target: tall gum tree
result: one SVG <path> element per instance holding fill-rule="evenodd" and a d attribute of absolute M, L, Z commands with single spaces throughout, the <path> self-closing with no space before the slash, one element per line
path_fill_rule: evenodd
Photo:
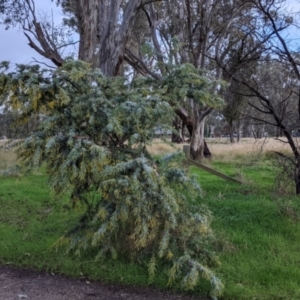
<path fill-rule="evenodd" d="M 87 1 L 83 0 L 59 0 L 55 3 L 61 5 L 66 16 L 65 20 L 65 24 L 71 26 L 79 35 L 79 42 L 78 59 L 82 60 L 89 63 L 94 67 L 100 68 L 105 76 L 114 76 L 118 75 L 123 62 L 123 56 L 126 44 L 129 37 L 138 8 L 143 4 L 141 0 L 91 0 Z M 2 14 L 5 24 L 10 25 L 21 24 L 30 46 L 43 56 L 49 59 L 58 67 L 62 65 L 64 60 L 58 47 L 53 41 L 53 37 L 45 24 L 39 21 L 36 16 L 35 0 L 9 0 L 4 2 L 0 7 L 0 14 Z"/>
<path fill-rule="evenodd" d="M 224 79 L 222 69 L 227 64 L 230 51 L 238 47 L 238 43 L 244 37 L 231 38 L 236 32 L 235 28 L 246 27 L 245 14 L 249 7 L 249 2 L 241 1 L 226 2 L 218 0 L 203 0 L 199 1 L 191 0 L 181 1 L 175 0 L 149 4 L 144 7 L 144 24 L 149 24 L 149 32 L 137 17 L 138 22 L 137 27 L 145 29 L 144 39 L 134 39 L 135 53 L 127 47 L 125 59 L 135 68 L 139 68 L 141 73 L 150 75 L 156 78 L 169 70 L 160 67 L 164 64 L 174 65 L 185 63 L 191 63 L 195 68 L 205 70 L 206 74 L 215 79 Z M 204 129 L 206 118 L 215 107 L 210 105 L 203 105 L 192 100 L 186 101 L 182 99 L 181 104 L 176 107 L 175 111 L 191 134 L 191 157 L 198 159 L 210 156 L 210 152 L 205 142 L 204 135 Z M 145 43 L 151 48 L 155 60 L 145 59 L 143 52 Z M 250 58 L 252 53 L 256 54 L 252 47 L 247 54 L 244 53 L 243 60 L 240 65 Z M 216 83 L 210 93 L 220 93 L 219 85 Z M 239 30 L 244 36 L 249 34 L 245 31 Z"/>
<path fill-rule="evenodd" d="M 78 58 L 89 63 L 94 67 L 98 67 L 102 70 L 103 74 L 110 77 L 118 75 L 124 59 L 123 57 L 126 44 L 130 35 L 135 17 L 138 9 L 142 4 L 142 0 L 131 0 L 127 1 L 121 0 L 93 0 L 89 1 L 81 0 L 63 0 L 56 2 L 62 5 L 64 12 L 70 14 L 71 23 L 76 29 L 79 34 L 79 51 Z"/>
<path fill-rule="evenodd" d="M 108 0 L 94 0 L 90 1 L 80 0 L 74 2 L 76 6 L 76 11 L 77 25 L 80 36 L 79 53 L 79 59 L 90 63 L 95 67 L 99 67 L 106 76 L 115 76 L 119 74 L 119 71 L 124 59 L 123 56 L 137 10 L 141 4 L 141 0 L 134 0 L 126 1 L 116 0 L 112 1 Z"/>

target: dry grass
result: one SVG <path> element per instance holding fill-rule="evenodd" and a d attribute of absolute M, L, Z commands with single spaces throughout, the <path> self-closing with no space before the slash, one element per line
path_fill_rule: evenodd
<path fill-rule="evenodd" d="M 250 138 L 244 138 L 240 143 L 230 144 L 228 139 L 209 139 L 208 141 L 209 147 L 215 158 L 219 160 L 226 161 L 230 161 L 236 158 L 240 158 L 244 156 L 257 156 L 261 154 L 264 154 L 268 152 L 272 152 L 277 151 L 290 154 L 291 150 L 288 144 L 284 142 L 272 138 L 262 139 L 257 140 Z"/>
<path fill-rule="evenodd" d="M 230 144 L 228 138 L 208 138 L 207 142 L 211 151 L 213 155 L 214 159 L 218 160 L 227 161 L 231 161 L 237 158 L 240 158 L 251 155 L 251 156 L 273 151 L 278 151 L 282 152 L 287 153 L 291 152 L 289 145 L 280 141 L 270 138 L 257 140 L 249 138 L 242 139 L 241 143 Z M 152 155 L 163 155 L 169 153 L 177 151 L 182 151 L 183 147 L 183 144 L 175 144 L 169 143 L 160 139 L 155 139 L 152 144 L 153 145 L 147 147 L 149 151 Z M 16 155 L 12 149 L 8 150 L 0 149 L 0 169 L 5 169 L 10 167 L 16 164 Z M 4 140 L 0 140 L 0 147 L 7 142 Z M 300 147 L 300 139 L 295 141 L 298 142 Z"/>
<path fill-rule="evenodd" d="M 230 161 L 238 157 L 258 155 L 268 152 L 277 151 L 287 153 L 291 152 L 290 148 L 288 144 L 278 140 L 271 138 L 255 140 L 256 139 L 248 138 L 243 139 L 240 143 L 231 144 L 227 138 L 208 138 L 207 141 L 209 148 L 212 153 L 214 158 L 218 160 L 226 161 Z M 153 155 L 162 155 L 184 149 L 182 144 L 169 144 L 165 142 L 160 139 L 156 139 L 148 148 L 149 152 Z M 300 139 L 295 141 L 300 143 Z"/>
<path fill-rule="evenodd" d="M 150 154 L 155 156 L 158 155 L 162 155 L 178 151 L 178 150 L 182 151 L 183 147 L 183 144 L 175 144 L 169 143 L 160 139 L 155 139 L 150 146 L 147 147 L 148 150 Z"/>

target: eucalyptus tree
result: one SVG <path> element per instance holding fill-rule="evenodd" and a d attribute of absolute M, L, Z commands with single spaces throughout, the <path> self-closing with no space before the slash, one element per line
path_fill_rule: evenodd
<path fill-rule="evenodd" d="M 241 76 L 239 77 L 233 76 L 234 80 L 243 84 L 248 88 L 247 97 L 256 98 L 259 104 L 250 101 L 251 106 L 263 115 L 269 118 L 257 118 L 261 121 L 267 123 L 280 131 L 285 138 L 290 147 L 292 152 L 292 156 L 286 156 L 280 152 L 279 154 L 290 162 L 292 174 L 292 181 L 295 185 L 295 192 L 300 195 L 300 152 L 297 144 L 297 140 L 293 138 L 293 130 L 300 128 L 299 120 L 300 112 L 299 91 L 300 73 L 299 68 L 298 53 L 294 51 L 296 45 L 290 44 L 286 36 L 286 28 L 292 30 L 293 26 L 298 24 L 284 9 L 285 1 L 252 0 L 252 2 L 258 14 L 262 15 L 263 31 L 272 34 L 272 39 L 267 40 L 267 45 L 272 52 L 270 56 L 264 59 L 275 60 L 269 67 L 263 69 L 264 78 L 273 78 L 272 83 L 269 79 L 265 84 L 257 81 L 255 76 L 247 77 Z M 274 67 L 281 72 L 274 72 Z"/>
<path fill-rule="evenodd" d="M 37 17 L 37 13 L 34 0 L 18 0 L 14 1 L 10 0 L 2 0 L 0 8 L 1 24 L 4 24 L 8 30 L 11 26 L 20 26 L 28 40 L 28 45 L 36 51 L 42 56 L 48 58 L 56 66 L 60 66 L 63 64 L 64 60 L 61 54 L 61 50 L 66 46 L 64 42 L 60 45 L 59 39 L 63 42 L 64 33 L 57 28 L 51 28 L 51 33 L 49 30 L 50 25 L 49 20 L 39 20 Z"/>
<path fill-rule="evenodd" d="M 143 74 L 147 74 L 159 79 L 168 71 L 168 66 L 189 62 L 202 71 L 208 76 L 217 79 L 211 93 L 219 93 L 224 90 L 218 81 L 222 79 L 230 83 L 231 77 L 226 75 L 230 67 L 230 73 L 236 73 L 248 64 L 259 59 L 261 51 L 265 50 L 263 46 L 264 42 L 270 38 L 272 34 L 259 34 L 260 29 L 255 21 L 257 16 L 253 15 L 253 3 L 246 1 L 197 0 L 178 1 L 180 0 L 151 3 L 143 8 L 138 15 L 136 27 L 143 28 L 144 36 L 132 37 L 126 49 L 125 60 Z M 180 117 L 191 133 L 191 156 L 196 159 L 211 155 L 204 139 L 204 127 L 206 118 L 216 106 L 209 104 L 195 103 L 192 98 L 183 99 L 175 109 L 176 113 Z M 131 44 L 135 46 L 130 48 Z"/>
<path fill-rule="evenodd" d="M 132 0 L 128 1 L 122 0 L 107 1 L 93 0 L 88 1 L 80 0 L 59 0 L 55 2 L 63 7 L 63 11 L 66 16 L 64 24 L 76 31 L 79 35 L 78 59 L 90 63 L 94 67 L 100 68 L 105 76 L 116 76 L 119 72 L 123 62 L 123 57 L 125 46 L 130 35 L 134 19 L 138 9 L 145 4 L 140 0 Z M 30 46 L 43 56 L 49 59 L 58 67 L 62 65 L 64 61 L 60 51 L 61 46 L 57 45 L 53 35 L 45 23 L 38 20 L 34 0 L 8 0 L 3 2 L 0 8 L 0 12 L 3 16 L 4 22 L 7 26 L 12 25 L 21 24 Z"/>
<path fill-rule="evenodd" d="M 106 76 L 115 76 L 119 74 L 119 70 L 123 63 L 125 47 L 131 32 L 134 20 L 138 9 L 144 5 L 143 0 L 113 0 L 115 1 L 106 0 L 102 1 L 96 0 L 87 1 L 83 0 L 58 0 L 57 3 L 61 4 L 65 13 L 69 13 L 71 18 L 65 23 L 73 25 L 80 36 L 79 47 L 79 59 L 91 63 L 93 67 L 99 67 Z"/>
<path fill-rule="evenodd" d="M 235 129 L 237 133 L 237 141 L 240 141 L 240 132 L 243 118 L 246 114 L 247 97 L 245 96 L 247 89 L 243 84 L 232 80 L 232 76 L 239 77 L 241 76 L 246 77 L 250 77 L 257 73 L 257 68 L 260 57 L 265 51 L 263 45 L 253 37 L 251 33 L 247 35 L 242 35 L 237 31 L 234 36 L 237 40 L 241 35 L 244 38 L 238 42 L 228 51 L 228 56 L 226 66 L 223 66 L 222 77 L 227 83 L 227 87 L 222 92 L 225 101 L 225 105 L 222 112 L 228 124 L 230 140 L 231 144 L 235 142 L 234 133 Z M 251 55 L 247 55 L 251 51 Z"/>
<path fill-rule="evenodd" d="M 234 133 L 237 132 L 237 142 L 241 141 L 240 140 L 241 121 L 242 117 L 242 112 L 244 109 L 246 104 L 246 100 L 240 85 L 239 87 L 235 82 L 232 82 L 227 90 L 226 88 L 226 93 L 224 97 L 226 104 L 222 112 L 227 122 L 229 130 L 229 138 L 231 143 L 234 143 L 235 141 Z"/>
<path fill-rule="evenodd" d="M 256 74 L 252 76 L 255 81 L 259 83 L 259 89 L 262 94 L 267 95 L 272 100 L 272 104 L 279 117 L 286 126 L 291 131 L 298 128 L 298 96 L 297 97 L 298 91 L 297 86 L 298 82 L 297 78 L 289 67 L 279 61 L 270 59 L 266 61 L 260 62 L 256 70 Z M 264 113 L 263 104 L 259 98 L 255 97 L 247 98 L 249 106 L 250 106 L 254 109 L 250 115 L 252 119 L 266 125 L 274 125 L 272 115 Z M 279 127 L 273 127 L 273 136 L 279 137 L 283 135 Z M 244 94 L 248 93 L 245 90 Z"/>

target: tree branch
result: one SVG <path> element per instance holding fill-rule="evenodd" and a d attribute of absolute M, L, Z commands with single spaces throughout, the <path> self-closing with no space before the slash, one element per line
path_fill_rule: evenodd
<path fill-rule="evenodd" d="M 151 71 L 140 58 L 135 55 L 130 49 L 126 48 L 125 47 L 125 52 L 128 56 L 125 55 L 124 58 L 131 66 L 135 68 L 144 75 L 149 75 L 155 79 L 157 80 L 161 80 L 161 76 Z"/>

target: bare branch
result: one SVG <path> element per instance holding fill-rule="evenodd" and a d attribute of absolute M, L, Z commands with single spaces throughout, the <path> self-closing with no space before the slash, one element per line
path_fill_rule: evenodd
<path fill-rule="evenodd" d="M 39 48 L 32 40 L 29 35 L 25 32 L 24 33 L 24 34 L 27 38 L 29 41 L 28 45 L 31 47 L 41 55 L 45 57 L 46 57 L 46 53 Z"/>
<path fill-rule="evenodd" d="M 248 101 L 248 104 L 252 107 L 256 109 L 258 111 L 264 114 L 270 115 L 272 113 L 269 111 L 265 111 L 261 109 L 252 103 Z"/>
<path fill-rule="evenodd" d="M 45 62 L 38 61 L 36 58 L 32 57 L 34 63 L 35 62 L 39 64 L 42 64 L 49 68 L 56 69 L 56 67 L 54 67 L 45 63 Z"/>
<path fill-rule="evenodd" d="M 141 59 L 134 54 L 130 49 L 126 48 L 125 47 L 125 51 L 128 56 L 125 55 L 124 58 L 129 64 L 135 68 L 144 75 L 149 75 L 157 80 L 161 80 L 161 76 L 160 75 L 153 72 L 146 66 L 142 59 Z"/>
<path fill-rule="evenodd" d="M 285 55 L 286 54 L 289 61 L 293 69 L 299 80 L 300 80 L 300 73 L 296 63 L 289 50 L 285 41 L 279 33 L 279 29 L 278 29 L 273 17 L 270 12 L 270 10 L 265 8 L 261 1 L 259 1 L 259 7 L 271 23 L 274 30 L 275 34 L 283 47 L 284 51 Z"/>
<path fill-rule="evenodd" d="M 255 116 L 249 116 L 248 114 L 248 117 L 254 120 L 261 122 L 263 124 L 268 124 L 276 127 L 277 125 L 266 120 L 254 117 Z"/>

